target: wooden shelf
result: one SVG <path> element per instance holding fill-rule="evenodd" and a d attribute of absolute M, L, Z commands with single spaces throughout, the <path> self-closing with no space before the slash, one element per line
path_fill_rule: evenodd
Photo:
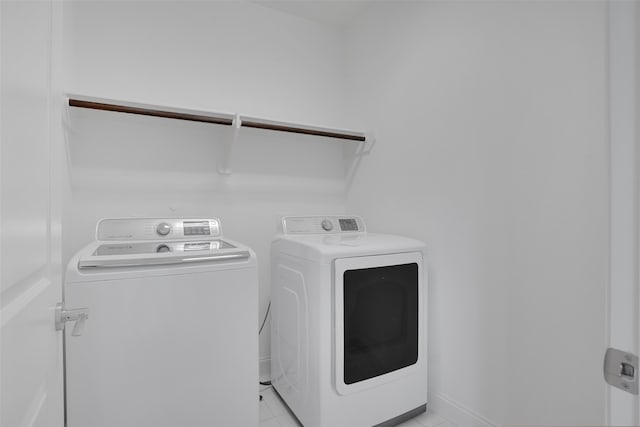
<path fill-rule="evenodd" d="M 374 141 L 372 137 L 363 132 L 292 123 L 239 115 L 171 107 L 92 97 L 80 95 L 68 95 L 68 106 L 73 107 L 165 118 L 207 123 L 234 127 L 233 135 L 226 143 L 224 155 L 218 166 L 219 173 L 230 174 L 231 170 L 230 166 L 231 160 L 232 147 L 237 140 L 241 128 L 251 128 L 300 134 L 347 141 L 354 141 L 359 143 L 357 151 L 363 153 L 366 142 L 370 149 Z"/>
<path fill-rule="evenodd" d="M 250 117 L 240 116 L 240 127 L 246 127 L 303 134 L 324 137 L 347 140 L 364 142 L 367 136 L 361 132 L 350 131 L 328 128 L 306 125 L 294 124 Z"/>
<path fill-rule="evenodd" d="M 178 108 L 164 107 L 147 104 L 111 100 L 74 95 L 68 96 L 68 106 L 74 107 L 117 112 L 181 120 L 209 123 L 232 126 L 234 121 L 234 115 Z"/>

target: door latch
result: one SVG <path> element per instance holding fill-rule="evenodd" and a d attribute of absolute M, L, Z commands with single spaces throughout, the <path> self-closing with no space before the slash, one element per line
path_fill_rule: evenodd
<path fill-rule="evenodd" d="M 607 383 L 613 386 L 635 395 L 639 394 L 638 379 L 638 362 L 640 358 L 636 355 L 612 348 L 608 348 L 606 352 L 604 363 L 604 376 Z"/>
<path fill-rule="evenodd" d="M 84 323 L 88 318 L 89 308 L 69 309 L 65 309 L 62 303 L 57 303 L 55 310 L 55 326 L 56 330 L 64 330 L 67 322 L 75 321 L 73 329 L 71 333 L 72 336 L 81 336 L 84 328 Z"/>

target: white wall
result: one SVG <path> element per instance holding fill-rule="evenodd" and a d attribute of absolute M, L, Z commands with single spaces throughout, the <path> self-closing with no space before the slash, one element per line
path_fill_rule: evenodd
<path fill-rule="evenodd" d="M 353 90 L 353 109 L 376 134 L 378 143 L 356 177 L 347 208 L 366 216 L 370 229 L 416 236 L 428 243 L 430 271 L 430 404 L 463 425 L 602 425 L 604 421 L 604 387 L 601 370 L 605 339 L 604 310 L 607 269 L 607 221 L 606 4 L 601 2 L 393 2 L 375 3 L 348 33 L 350 86 Z"/>
<path fill-rule="evenodd" d="M 217 1 L 213 2 L 68 2 L 64 4 L 66 55 L 66 91 L 71 93 L 222 112 L 239 113 L 294 122 L 343 127 L 344 65 L 339 35 L 334 31 L 255 4 Z M 265 312 L 269 296 L 269 245 L 281 215 L 344 212 L 345 184 L 344 144 L 276 133 L 245 131 L 233 152 L 233 175 L 226 177 L 215 171 L 229 132 L 220 126 L 70 108 L 67 114 L 67 156 L 70 188 L 64 224 L 65 260 L 93 238 L 95 223 L 99 218 L 118 216 L 220 217 L 225 235 L 253 247 L 258 254 L 260 273 L 260 321 Z M 261 357 L 269 356 L 269 327 L 261 337 Z"/>

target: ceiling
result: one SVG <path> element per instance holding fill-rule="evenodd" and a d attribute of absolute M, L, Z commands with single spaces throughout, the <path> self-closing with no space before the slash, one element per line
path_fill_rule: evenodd
<path fill-rule="evenodd" d="M 252 2 L 277 10 L 321 24 L 340 28 L 346 26 L 351 22 L 367 8 L 372 0 L 254 0 Z"/>

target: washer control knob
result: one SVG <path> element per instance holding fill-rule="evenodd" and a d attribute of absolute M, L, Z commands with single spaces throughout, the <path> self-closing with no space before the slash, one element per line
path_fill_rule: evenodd
<path fill-rule="evenodd" d="M 168 235 L 171 230 L 171 225 L 165 222 L 162 223 L 161 223 L 156 227 L 156 231 L 158 235 L 164 236 Z"/>
<path fill-rule="evenodd" d="M 162 244 L 158 246 L 156 250 L 157 253 L 163 253 L 170 252 L 170 247 L 164 244 Z"/>
<path fill-rule="evenodd" d="M 333 223 L 328 219 L 324 219 L 321 223 L 321 227 L 326 231 L 331 231 L 333 228 Z"/>

